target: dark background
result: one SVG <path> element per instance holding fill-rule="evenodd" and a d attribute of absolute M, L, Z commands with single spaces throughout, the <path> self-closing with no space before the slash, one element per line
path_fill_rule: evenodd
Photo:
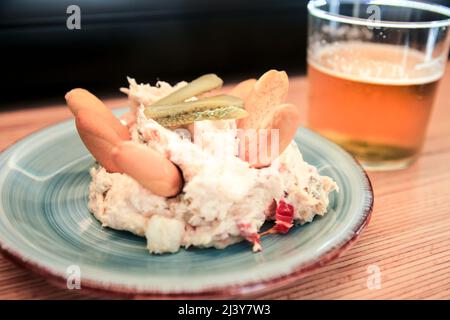
<path fill-rule="evenodd" d="M 64 93 L 74 87 L 84 87 L 102 96 L 119 95 L 118 87 L 127 85 L 126 76 L 135 77 L 137 81 L 154 83 L 158 79 L 171 81 L 188 80 L 208 72 L 215 72 L 227 81 L 257 75 L 270 68 L 285 69 L 290 75 L 305 72 L 307 19 L 306 0 L 127 0 L 1 0 L 0 5 L 0 47 L 2 66 L 0 109 L 13 105 L 28 106 L 46 101 L 62 102 Z M 81 7 L 81 30 L 67 30 L 66 25 L 66 9 L 71 3 Z M 450 0 L 436 0 L 432 2 L 450 5 Z"/>

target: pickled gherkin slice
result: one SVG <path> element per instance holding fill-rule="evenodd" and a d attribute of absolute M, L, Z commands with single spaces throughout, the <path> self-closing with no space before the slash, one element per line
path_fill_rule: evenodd
<path fill-rule="evenodd" d="M 187 124 L 192 123 L 196 121 L 211 120 L 239 119 L 248 116 L 248 112 L 244 109 L 239 107 L 233 106 L 222 107 L 213 109 L 209 109 L 201 111 L 197 111 L 189 113 L 184 113 L 172 116 L 162 117 L 155 119 L 160 125 L 167 127 L 174 127 Z"/>
<path fill-rule="evenodd" d="M 209 97 L 193 101 L 171 105 L 159 106 L 153 106 L 147 107 L 144 111 L 145 116 L 155 120 L 164 126 L 174 126 L 192 123 L 196 121 L 207 120 L 240 119 L 247 116 L 249 114 L 243 108 L 243 100 L 234 96 L 224 95 L 219 95 L 217 96 Z"/>
<path fill-rule="evenodd" d="M 221 87 L 224 81 L 214 74 L 206 74 L 192 81 L 185 86 L 179 89 L 157 101 L 152 104 L 152 107 L 158 106 L 167 105 L 184 102 L 185 100 L 190 98 L 212 90 Z"/>
<path fill-rule="evenodd" d="M 200 99 L 193 101 L 185 102 L 177 104 L 160 106 L 154 106 L 146 107 L 144 111 L 146 116 L 154 119 L 184 113 L 196 112 L 201 111 L 228 106 L 234 106 L 238 107 L 243 108 L 243 100 L 237 97 L 232 96 L 228 95 L 219 95 Z"/>

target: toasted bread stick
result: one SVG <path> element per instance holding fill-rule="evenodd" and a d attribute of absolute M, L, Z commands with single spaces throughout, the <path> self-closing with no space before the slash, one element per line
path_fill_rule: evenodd
<path fill-rule="evenodd" d="M 83 142 L 87 148 L 98 162 L 109 172 L 118 172 L 119 170 L 112 160 L 111 153 L 115 145 L 123 141 L 111 127 L 105 122 L 99 121 L 96 113 L 88 109 L 78 110 L 76 117 L 76 127 Z"/>
<path fill-rule="evenodd" d="M 95 120 L 97 123 L 101 122 L 105 122 L 108 126 L 112 128 L 121 139 L 126 140 L 130 140 L 130 134 L 128 128 L 120 123 L 120 122 L 114 115 L 109 108 L 106 107 L 103 102 L 94 95 L 85 89 L 78 88 L 72 90 L 68 92 L 65 96 L 66 101 L 69 108 L 76 117 L 80 111 L 85 110 L 89 110 L 94 117 L 95 115 Z"/>
<path fill-rule="evenodd" d="M 121 172 L 130 176 L 140 183 L 144 187 L 153 193 L 160 196 L 169 197 L 177 195 L 180 191 L 183 184 L 183 180 L 180 172 L 174 164 L 163 155 L 153 149 L 130 142 L 121 142 L 114 150 L 112 154 L 112 159 Z"/>

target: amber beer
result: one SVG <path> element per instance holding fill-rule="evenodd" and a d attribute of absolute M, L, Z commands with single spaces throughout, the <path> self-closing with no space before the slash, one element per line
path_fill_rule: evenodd
<path fill-rule="evenodd" d="M 309 126 L 342 146 L 357 157 L 365 166 L 374 168 L 399 167 L 407 166 L 419 152 L 423 143 L 439 79 L 442 77 L 443 67 L 417 50 L 391 45 L 357 42 L 325 46 L 308 57 L 309 97 L 310 102 L 308 120 Z"/>

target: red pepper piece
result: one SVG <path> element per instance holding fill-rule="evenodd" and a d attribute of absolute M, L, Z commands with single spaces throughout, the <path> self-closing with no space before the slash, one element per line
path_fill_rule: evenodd
<path fill-rule="evenodd" d="M 293 223 L 294 209 L 292 205 L 287 203 L 282 199 L 281 199 L 278 204 L 276 211 L 276 218 L 275 225 L 273 228 L 277 231 L 275 232 L 283 233 L 283 234 L 288 232 L 289 230 L 293 225 Z"/>
<path fill-rule="evenodd" d="M 275 225 L 270 229 L 260 234 L 260 236 L 264 236 L 264 235 L 276 233 L 280 233 L 284 234 L 288 232 L 293 225 L 294 207 L 282 199 L 277 204 L 275 216 Z"/>

